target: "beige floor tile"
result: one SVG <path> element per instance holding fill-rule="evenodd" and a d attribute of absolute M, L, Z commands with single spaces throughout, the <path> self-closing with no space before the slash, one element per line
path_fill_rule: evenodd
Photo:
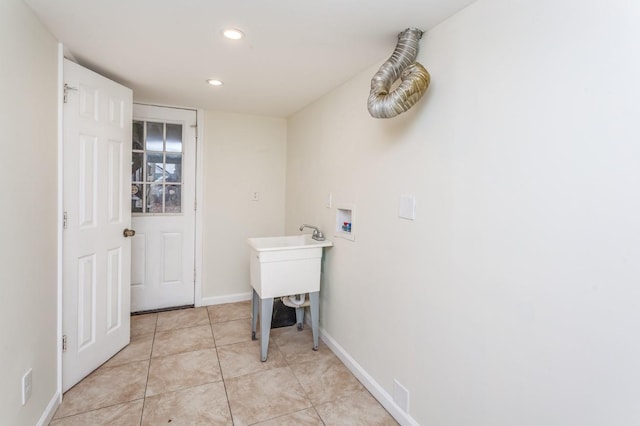
<path fill-rule="evenodd" d="M 163 331 L 176 329 L 210 324 L 207 309 L 203 307 L 201 308 L 189 308 L 163 312 L 158 313 L 158 318 L 156 327 L 156 331 Z"/>
<path fill-rule="evenodd" d="M 154 335 L 152 334 L 143 334 L 145 335 L 136 336 L 131 338 L 131 343 L 124 348 L 103 365 L 105 367 L 111 367 L 131 362 L 146 360 L 150 359 Z"/>
<path fill-rule="evenodd" d="M 92 373 L 65 393 L 62 404 L 57 411 L 55 418 L 60 418 L 121 403 L 143 398 L 146 384 L 149 361 L 138 361 L 114 367 L 102 367 Z"/>
<path fill-rule="evenodd" d="M 111 425 L 192 424 L 259 424 L 263 426 L 302 425 L 396 425 L 395 421 L 363 387 L 326 345 L 320 342 L 320 351 L 312 351 L 312 334 L 309 325 L 299 332 L 295 326 L 272 329 L 268 360 L 264 364 L 260 360 L 259 342 L 251 340 L 250 302 L 242 302 L 211 307 L 136 316 L 131 317 L 131 343 L 101 367 L 67 392 L 51 424 L 56 426 L 107 424 Z"/>
<path fill-rule="evenodd" d="M 241 302 L 207 306 L 211 323 L 215 323 L 241 319 L 251 318 L 251 301 L 244 301 Z"/>
<path fill-rule="evenodd" d="M 235 426 L 246 425 L 294 413 L 311 407 L 311 403 L 307 398 L 304 391 L 291 371 L 287 366 L 262 372 L 238 377 L 226 380 L 227 393 Z"/>
<path fill-rule="evenodd" d="M 272 329 L 270 335 L 270 339 L 276 342 L 280 350 L 285 357 L 286 361 L 291 365 L 310 361 L 314 361 L 318 362 L 319 360 L 327 357 L 331 358 L 335 356 L 331 350 L 319 339 L 319 351 L 313 351 L 313 340 L 311 328 L 306 325 L 304 330 L 300 331 L 294 326 Z"/>
<path fill-rule="evenodd" d="M 337 426 L 349 425 L 358 426 L 390 426 L 398 424 L 380 404 L 372 397 L 370 393 L 364 390 L 328 403 L 315 406 L 317 411 L 325 425 L 330 426 L 336 425 Z"/>
<path fill-rule="evenodd" d="M 322 426 L 324 425 L 317 413 L 312 407 L 308 409 L 291 414 L 255 424 L 257 426 Z"/>
<path fill-rule="evenodd" d="M 143 399 L 112 406 L 52 421 L 49 425 L 54 426 L 78 426 L 97 425 L 124 426 L 139 425 L 142 417 Z"/>
<path fill-rule="evenodd" d="M 215 382 L 174 392 L 160 394 L 146 398 L 143 412 L 142 425 L 157 425 L 161 424 L 186 425 L 233 425 L 227 401 L 223 382 Z"/>
<path fill-rule="evenodd" d="M 323 403 L 332 401 L 338 398 L 347 396 L 356 392 L 364 390 L 364 388 L 356 378 L 344 365 L 336 356 L 331 357 L 324 357 L 316 361 L 310 361 L 291 365 L 292 371 L 304 389 L 308 397 L 315 406 Z"/>
<path fill-rule="evenodd" d="M 230 321 L 219 323 L 215 323 L 211 325 L 215 339 L 215 343 L 217 347 L 251 340 L 251 319 L 242 319 L 238 320 Z"/>
<path fill-rule="evenodd" d="M 156 332 L 152 353 L 152 358 L 203 349 L 207 349 L 215 347 L 210 325 L 205 325 L 180 329 Z"/>
<path fill-rule="evenodd" d="M 203 349 L 205 350 L 192 351 L 164 357 L 152 358 L 150 366 L 146 392 L 146 396 L 156 395 L 162 393 L 169 392 L 223 380 L 215 349 Z"/>
<path fill-rule="evenodd" d="M 157 313 L 150 314 L 136 315 L 131 316 L 130 329 L 131 337 L 139 336 L 146 334 L 153 334 L 156 330 Z"/>
<path fill-rule="evenodd" d="M 260 348 L 259 341 L 253 341 L 249 341 L 218 347 L 218 356 L 224 378 L 227 379 L 253 373 L 286 366 L 286 362 L 275 343 L 270 343 L 268 351 L 268 357 L 266 362 L 261 362 L 260 357 Z"/>

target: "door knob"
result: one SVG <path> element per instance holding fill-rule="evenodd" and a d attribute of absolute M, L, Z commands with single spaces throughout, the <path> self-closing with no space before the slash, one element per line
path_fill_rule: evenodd
<path fill-rule="evenodd" d="M 130 229 L 126 228 L 125 228 L 123 232 L 123 236 L 126 238 L 127 237 L 133 237 L 135 234 L 135 230 Z"/>

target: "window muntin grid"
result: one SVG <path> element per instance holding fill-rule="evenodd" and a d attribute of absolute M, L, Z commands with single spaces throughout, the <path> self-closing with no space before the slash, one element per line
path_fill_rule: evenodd
<path fill-rule="evenodd" d="M 132 175 L 132 187 L 131 212 L 136 215 L 145 214 L 182 214 L 182 163 L 183 157 L 182 124 L 153 121 L 146 121 L 134 120 L 133 124 Z"/>

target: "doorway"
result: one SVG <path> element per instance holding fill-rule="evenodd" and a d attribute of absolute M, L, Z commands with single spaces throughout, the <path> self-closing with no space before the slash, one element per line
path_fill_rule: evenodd
<path fill-rule="evenodd" d="M 197 112 L 191 109 L 173 108 L 139 104 L 134 104 L 133 109 L 131 203 L 132 227 L 136 232 L 132 239 L 131 270 L 131 312 L 135 313 L 184 306 L 193 306 L 195 302 L 195 237 L 197 121 Z"/>

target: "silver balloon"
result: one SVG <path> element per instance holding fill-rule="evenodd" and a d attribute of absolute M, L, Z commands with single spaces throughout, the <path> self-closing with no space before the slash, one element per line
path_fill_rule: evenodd
<path fill-rule="evenodd" d="M 371 81 L 371 89 L 368 101 L 368 110 L 372 117 L 379 118 L 392 118 L 410 109 L 422 96 L 426 91 L 430 82 L 430 76 L 426 69 L 419 63 L 415 61 L 417 56 L 419 44 L 423 32 L 415 28 L 409 28 L 398 34 L 398 42 L 392 55 L 380 68 Z M 402 79 L 400 85 L 390 92 L 391 86 L 398 78 Z"/>

